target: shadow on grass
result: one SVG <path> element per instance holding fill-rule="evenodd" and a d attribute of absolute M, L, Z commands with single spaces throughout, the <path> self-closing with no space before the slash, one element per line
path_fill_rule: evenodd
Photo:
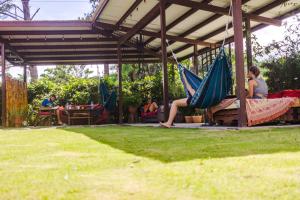
<path fill-rule="evenodd" d="M 185 161 L 200 158 L 204 159 L 209 158 L 216 158 L 251 155 L 256 154 L 267 154 L 279 152 L 293 152 L 300 151 L 300 130 L 299 128 L 254 130 L 230 131 L 211 131 L 200 129 L 167 129 L 147 127 L 110 126 L 112 127 L 84 128 L 68 128 L 63 130 L 83 134 L 96 141 L 138 156 L 146 157 L 166 162 Z"/>

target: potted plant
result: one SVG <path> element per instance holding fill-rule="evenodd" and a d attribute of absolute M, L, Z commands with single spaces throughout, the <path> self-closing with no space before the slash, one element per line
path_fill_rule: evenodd
<path fill-rule="evenodd" d="M 141 99 L 138 95 L 133 95 L 133 94 L 129 96 L 126 96 L 124 99 L 124 107 L 128 112 L 129 114 L 128 118 L 128 122 L 131 123 L 135 122 L 137 120 L 135 120 L 138 108 L 141 104 L 142 100 Z"/>
<path fill-rule="evenodd" d="M 192 117 L 193 123 L 202 123 L 203 121 L 203 110 L 198 108 L 196 108 L 193 116 Z"/>
<path fill-rule="evenodd" d="M 186 124 L 187 123 L 193 123 L 193 119 L 191 115 L 193 111 L 193 109 L 189 107 L 184 107 L 186 108 L 181 108 L 181 112 L 184 116 Z"/>

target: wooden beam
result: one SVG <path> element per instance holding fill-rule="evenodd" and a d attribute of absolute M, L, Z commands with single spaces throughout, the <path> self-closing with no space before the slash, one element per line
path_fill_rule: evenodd
<path fill-rule="evenodd" d="M 23 67 L 23 79 L 24 83 L 27 83 L 27 67 L 26 63 Z"/>
<path fill-rule="evenodd" d="M 196 8 L 200 10 L 211 12 L 222 15 L 227 15 L 229 14 L 229 10 L 225 8 L 207 4 L 201 2 L 197 2 L 190 0 L 184 0 L 186 1 L 178 0 L 166 0 L 170 3 L 176 4 L 192 8 Z M 275 26 L 279 26 L 281 25 L 281 21 L 274 19 L 269 18 L 255 15 L 254 14 L 242 13 L 245 16 L 243 17 L 248 17 L 252 20 L 257 22 L 275 25 Z"/>
<path fill-rule="evenodd" d="M 141 30 L 157 17 L 159 14 L 160 4 L 158 3 L 140 20 L 134 25 L 132 29 L 123 36 L 120 39 L 120 44 L 122 44 L 127 41 L 139 31 Z M 165 9 L 169 6 L 168 4 Z"/>
<path fill-rule="evenodd" d="M 117 51 L 118 59 L 118 82 L 119 100 L 118 104 L 119 110 L 119 124 L 122 124 L 123 122 L 123 99 L 122 82 L 122 62 L 121 47 L 119 46 Z"/>
<path fill-rule="evenodd" d="M 28 62 L 29 65 L 43 65 L 41 66 L 50 65 L 64 65 L 68 64 L 77 65 L 85 65 L 96 64 L 96 65 L 108 63 L 111 64 L 116 64 L 117 66 L 118 62 L 117 57 L 114 58 L 116 59 L 110 60 L 95 60 L 91 61 L 85 60 L 80 60 L 64 61 L 58 61 L 40 62 Z M 136 59 L 122 59 L 122 64 L 137 64 L 139 61 Z M 140 62 L 145 63 L 160 63 L 162 62 L 158 59 L 156 59 L 146 60 L 145 59 Z"/>
<path fill-rule="evenodd" d="M 143 0 L 135 0 L 135 1 L 131 6 L 120 19 L 116 24 L 118 26 L 120 26 L 126 19 L 126 18 L 130 16 L 131 14 Z"/>
<path fill-rule="evenodd" d="M 21 39 L 17 38 L 11 39 L 6 39 L 7 42 L 12 43 L 50 43 L 69 42 L 98 42 L 96 43 L 103 42 L 112 42 L 118 43 L 118 41 L 112 38 L 105 38 L 101 37 L 97 38 L 86 38 L 82 37 L 74 38 L 64 38 L 63 36 L 60 38 L 32 38 L 28 37 L 27 39 Z"/>
<path fill-rule="evenodd" d="M 149 54 L 161 59 L 161 54 L 158 52 L 153 51 L 153 50 L 148 48 L 144 48 L 143 50 L 144 52 Z M 125 45 L 129 47 L 137 48 L 136 44 L 134 43 L 129 42 L 131 41 L 125 41 L 124 45 Z M 108 34 L 110 35 L 106 35 L 120 40 L 121 37 L 113 34 Z M 94 23 L 94 28 L 98 30 L 99 29 L 101 29 L 101 27 L 100 27 L 95 24 Z M 168 58 L 169 62 L 175 63 L 175 60 L 170 58 Z"/>
<path fill-rule="evenodd" d="M 109 76 L 109 63 L 105 63 L 104 66 L 104 76 Z"/>
<path fill-rule="evenodd" d="M 5 45 L 4 43 L 0 43 L 1 45 L 1 58 L 2 80 L 2 116 L 2 127 L 6 127 L 7 125 L 7 118 L 6 101 L 6 70 L 5 53 Z"/>
<path fill-rule="evenodd" d="M 77 50 L 84 49 L 95 48 L 99 48 L 116 49 L 118 45 L 119 44 L 95 44 L 87 45 L 89 44 L 85 44 L 83 45 L 48 45 L 44 46 L 34 45 L 23 46 L 25 45 L 19 46 L 13 46 L 15 49 L 20 50 L 31 50 L 36 49 L 34 50 L 41 49 L 70 49 Z"/>
<path fill-rule="evenodd" d="M 218 19 L 224 15 L 216 14 L 214 14 L 214 15 L 207 19 L 201 22 L 184 32 L 179 35 L 181 37 L 185 37 L 196 31 Z M 179 49 L 184 48 L 188 47 L 187 46 L 191 47 L 191 45 L 186 45 L 184 46 L 179 48 Z M 251 0 L 242 0 L 243 4 L 247 3 L 247 2 Z M 169 43 L 170 45 L 174 43 L 174 41 L 170 41 Z M 229 6 L 225 9 L 229 9 L 231 7 Z M 174 53 L 178 53 L 175 49 Z M 225 29 L 224 27 L 223 31 Z M 198 10 L 197 8 L 196 10 Z"/>
<path fill-rule="evenodd" d="M 8 28 L 10 27 L 17 28 L 15 27 L 22 28 L 22 27 L 29 28 L 34 28 L 47 29 L 44 31 L 48 31 L 50 29 L 49 28 L 53 27 L 58 28 L 56 27 L 66 28 L 66 30 L 70 29 L 71 28 L 78 29 L 78 28 L 86 30 L 88 30 L 92 28 L 92 23 L 91 21 L 75 20 L 63 20 L 41 21 L 43 20 L 36 21 L 32 21 L 26 20 L 28 21 L 0 21 L 0 27 L 4 27 Z"/>
<path fill-rule="evenodd" d="M 181 42 L 189 44 L 197 44 L 203 46 L 214 46 L 215 44 L 198 40 L 191 39 L 178 36 L 168 35 L 166 33 L 166 38 L 169 40 Z M 132 28 L 121 26 L 118 27 L 115 25 L 99 22 L 94 24 L 97 27 L 103 27 L 107 29 L 112 29 L 110 30 L 117 31 L 128 32 L 132 31 Z M 155 32 L 144 30 L 140 30 L 139 33 L 143 35 L 157 38 L 161 38 L 161 33 L 159 32 Z"/>
<path fill-rule="evenodd" d="M 7 41 L 8 40 L 2 39 L 0 36 L 0 43 L 4 44 L 5 45 L 5 49 L 11 50 L 10 51 L 11 53 L 18 57 L 19 60 L 23 63 L 25 61 L 22 55 L 18 52 L 16 48 L 10 45 Z"/>
<path fill-rule="evenodd" d="M 181 16 L 175 20 L 170 24 L 166 26 L 166 31 L 167 31 L 174 27 L 178 24 L 184 20 L 188 17 L 192 15 L 193 14 L 199 10 L 195 9 L 193 9 L 193 8 L 189 10 Z M 151 43 L 154 39 L 155 41 L 156 37 L 152 37 L 148 39 L 145 43 L 146 44 L 148 44 Z M 156 33 L 160 34 L 160 30 L 159 32 Z"/>
<path fill-rule="evenodd" d="M 104 10 L 107 5 L 109 1 L 110 0 L 103 0 L 103 3 L 101 0 L 100 2 L 96 9 L 95 13 L 93 14 L 92 19 L 93 22 L 97 21 L 97 20 Z"/>
<path fill-rule="evenodd" d="M 102 59 L 115 59 L 116 56 L 115 55 L 93 56 L 82 56 L 78 55 L 78 56 L 69 56 L 64 57 L 60 56 L 56 57 L 27 57 L 26 60 L 28 62 L 36 61 L 40 61 L 61 60 L 85 60 Z M 127 59 L 144 58 L 153 58 L 153 56 L 151 55 L 127 55 L 123 57 Z"/>
<path fill-rule="evenodd" d="M 163 92 L 164 112 L 164 117 L 165 123 L 168 119 L 169 113 L 169 100 L 168 81 L 168 76 L 167 55 L 166 36 L 166 16 L 165 12 L 166 8 L 165 0 L 160 0 L 159 2 L 160 16 L 161 36 L 161 51 L 162 61 L 163 81 Z"/>
<path fill-rule="evenodd" d="M 250 24 L 251 22 L 249 18 L 244 18 L 245 20 L 245 30 L 246 46 L 247 62 L 247 67 L 249 71 L 250 68 L 253 64 L 252 59 L 253 61 L 252 53 L 252 49 L 251 32 L 251 24 Z"/>
<path fill-rule="evenodd" d="M 287 0 L 277 0 L 273 2 L 272 3 L 265 6 L 257 10 L 250 14 L 252 14 L 259 15 L 264 13 L 271 9 L 272 9 L 282 4 L 283 3 L 289 1 Z M 198 39 L 203 41 L 215 36 L 216 35 L 220 34 L 220 33 L 224 32 L 225 28 L 225 26 L 222 27 L 204 36 L 197 38 Z M 192 45 L 187 44 L 179 48 L 174 50 L 174 53 L 177 53 L 186 49 L 192 46 Z M 243 3 L 246 3 L 250 0 L 244 0 Z M 232 23 L 230 23 L 229 26 L 229 28 L 232 28 Z M 275 19 L 281 20 L 283 20 L 282 19 L 278 17 Z M 212 18 L 215 16 L 222 16 L 217 14 L 212 17 Z M 265 24 L 261 24 L 265 27 L 267 25 Z M 190 57 L 193 55 L 191 54 L 188 56 Z M 198 27 L 198 29 L 202 27 Z M 185 34 L 184 36 L 186 36 Z"/>
<path fill-rule="evenodd" d="M 243 47 L 243 33 L 242 12 L 242 7 L 241 0 L 232 0 L 233 10 L 234 35 L 235 49 L 236 76 L 237 94 L 237 95 L 240 102 L 240 107 L 238 113 L 238 125 L 239 127 L 243 127 L 247 125 L 246 118 L 246 105 L 245 84 L 245 77 L 244 68 Z"/>
<path fill-rule="evenodd" d="M 199 54 L 198 56 L 198 48 L 196 44 L 194 45 L 193 60 L 194 72 L 197 76 L 199 72 L 199 67 L 198 64 L 199 66 L 198 58 Z"/>
<path fill-rule="evenodd" d="M 98 50 L 82 51 L 78 50 L 70 51 L 49 51 L 43 52 L 45 51 L 33 52 L 22 52 L 22 54 L 25 58 L 28 56 L 47 56 L 54 55 L 52 56 L 59 55 L 67 55 L 65 56 L 72 55 L 84 55 L 82 56 L 87 55 L 93 54 L 100 55 L 115 55 L 116 57 L 117 53 L 116 50 L 113 50 L 110 49 L 106 50 Z M 136 50 L 127 50 L 125 49 L 122 51 L 123 55 L 134 54 L 139 54 L 140 52 Z"/>

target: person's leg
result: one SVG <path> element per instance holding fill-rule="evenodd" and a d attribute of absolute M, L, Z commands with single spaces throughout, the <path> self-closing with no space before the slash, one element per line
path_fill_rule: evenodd
<path fill-rule="evenodd" d="M 188 106 L 187 102 L 187 98 L 182 99 L 176 100 L 172 103 L 172 104 L 169 115 L 169 118 L 167 122 L 163 123 L 161 123 L 162 126 L 170 128 L 171 127 L 174 120 L 176 116 L 178 107 L 186 107 Z"/>
<path fill-rule="evenodd" d="M 60 114 L 61 108 L 58 108 L 56 111 L 57 118 L 58 122 L 59 125 L 63 124 L 61 120 Z"/>

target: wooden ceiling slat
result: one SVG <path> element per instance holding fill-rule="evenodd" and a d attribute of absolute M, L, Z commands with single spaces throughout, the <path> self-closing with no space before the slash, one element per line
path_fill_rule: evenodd
<path fill-rule="evenodd" d="M 122 24 L 131 14 L 143 0 L 135 0 L 135 1 L 131 6 L 126 12 L 120 19 L 116 24 L 118 26 L 122 25 Z"/>
<path fill-rule="evenodd" d="M 263 13 L 280 5 L 285 2 L 289 1 L 287 0 L 277 0 L 253 12 L 252 13 L 256 15 L 259 15 Z M 221 33 L 225 30 L 225 26 L 222 27 L 204 36 L 198 38 L 196 39 L 202 40 L 206 40 L 212 37 Z M 174 50 L 174 53 L 178 53 L 186 49 L 191 47 L 192 45 L 187 44 L 179 48 Z M 232 27 L 232 23 L 230 23 L 229 26 L 230 29 Z"/>

